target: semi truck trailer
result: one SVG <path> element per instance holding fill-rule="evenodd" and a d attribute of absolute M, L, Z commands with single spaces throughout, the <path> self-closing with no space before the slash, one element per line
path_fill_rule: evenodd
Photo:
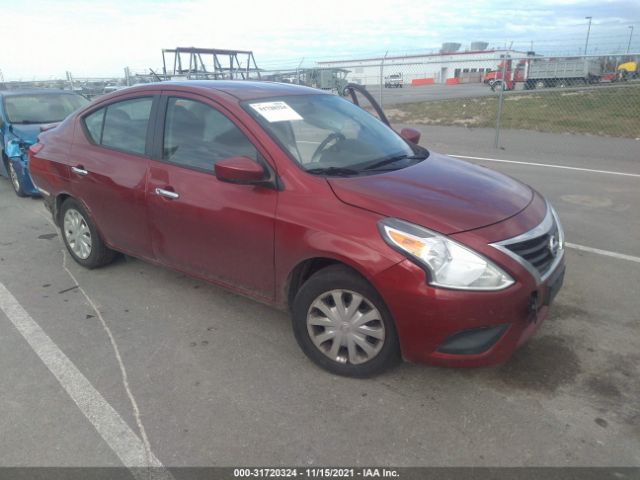
<path fill-rule="evenodd" d="M 507 90 L 514 90 L 519 83 L 525 89 L 532 89 L 550 87 L 563 87 L 599 83 L 603 74 L 601 62 L 598 58 L 579 58 L 532 57 L 523 59 L 506 59 L 499 64 L 497 69 L 486 74 L 484 81 L 495 90 L 501 88 Z"/>

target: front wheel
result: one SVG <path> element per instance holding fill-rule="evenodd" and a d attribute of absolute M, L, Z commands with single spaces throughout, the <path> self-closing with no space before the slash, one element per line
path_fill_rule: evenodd
<path fill-rule="evenodd" d="M 301 288 L 295 298 L 293 305 L 293 327 L 296 338 L 304 353 L 319 366 L 333 373 L 353 377 L 368 377 L 379 373 L 396 364 L 400 359 L 400 351 L 394 323 L 383 301 L 373 287 L 363 278 L 351 270 L 341 265 L 328 267 L 314 274 Z"/>
<path fill-rule="evenodd" d="M 11 182 L 13 189 L 17 196 L 22 197 L 26 197 L 27 195 L 22 184 L 22 182 L 19 177 L 12 161 L 10 159 L 6 161 L 6 166 L 9 174 L 9 178 Z"/>
<path fill-rule="evenodd" d="M 67 249 L 74 260 L 81 265 L 90 269 L 101 267 L 111 262 L 115 257 L 116 253 L 107 247 L 101 238 L 94 224 L 86 210 L 77 200 L 69 198 L 63 203 L 60 211 L 61 225 L 60 225 L 64 242 Z"/>

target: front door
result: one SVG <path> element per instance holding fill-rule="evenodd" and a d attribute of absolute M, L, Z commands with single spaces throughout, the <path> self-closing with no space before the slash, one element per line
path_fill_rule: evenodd
<path fill-rule="evenodd" d="M 164 110 L 161 158 L 151 161 L 147 190 L 148 208 L 154 253 L 159 260 L 185 272 L 230 286 L 249 294 L 271 300 L 274 296 L 274 228 L 277 191 L 266 187 L 225 183 L 216 179 L 214 172 L 215 161 L 235 156 L 245 156 L 259 163 L 265 161 L 257 148 L 228 116 L 224 115 L 212 102 L 195 95 L 181 94 L 177 96 L 163 97 Z"/>

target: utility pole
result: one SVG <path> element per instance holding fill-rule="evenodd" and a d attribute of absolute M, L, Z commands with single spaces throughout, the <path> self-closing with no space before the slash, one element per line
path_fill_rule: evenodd
<path fill-rule="evenodd" d="M 584 54 L 585 55 L 587 55 L 587 51 L 589 39 L 591 25 L 592 21 L 592 17 L 590 16 L 588 16 L 584 18 L 589 20 L 588 24 L 588 28 L 585 45 Z"/>
<path fill-rule="evenodd" d="M 296 83 L 299 84 L 300 84 L 300 69 L 304 61 L 305 57 L 302 57 L 296 69 Z"/>
<path fill-rule="evenodd" d="M 500 137 L 501 120 L 503 108 L 503 101 L 504 91 L 508 84 L 507 84 L 505 76 L 506 76 L 506 67 L 508 59 L 510 59 L 510 55 L 505 51 L 502 62 L 502 73 L 501 82 L 499 86 L 499 92 L 498 105 L 496 117 L 496 128 L 494 144 L 494 148 L 499 149 Z M 509 46 L 508 52 L 512 50 L 513 40 Z M 510 67 L 510 73 L 512 70 Z"/>
<path fill-rule="evenodd" d="M 630 29 L 630 33 L 629 38 L 627 49 L 627 54 L 631 53 L 630 52 L 630 49 L 634 27 L 635 26 L 631 25 L 628 28 Z"/>
<path fill-rule="evenodd" d="M 71 90 L 73 90 L 74 86 L 74 84 L 72 74 L 70 71 L 66 71 L 66 77 L 69 84 Z"/>
<path fill-rule="evenodd" d="M 388 49 L 382 59 L 380 66 L 380 79 L 379 100 L 379 104 L 381 108 L 382 106 L 383 102 L 383 98 L 384 78 L 383 80 L 384 72 L 384 63 L 386 59 L 388 54 Z"/>

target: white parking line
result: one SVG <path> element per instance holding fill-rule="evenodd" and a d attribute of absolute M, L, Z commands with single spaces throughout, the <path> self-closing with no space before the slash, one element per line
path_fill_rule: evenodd
<path fill-rule="evenodd" d="M 33 319 L 4 285 L 0 282 L 0 308 L 59 382 L 85 416 L 126 467 L 130 468 L 133 476 L 142 479 L 154 478 L 170 480 L 174 477 L 163 466 L 153 453 L 149 455 L 142 441 L 131 429 L 118 413 L 103 397 L 65 354 Z M 144 467 L 154 467 L 148 470 Z"/>
<path fill-rule="evenodd" d="M 565 242 L 566 247 L 578 250 L 597 254 L 610 257 L 633 262 L 640 263 L 640 257 L 633 256 L 591 247 Z"/>
<path fill-rule="evenodd" d="M 482 157 L 459 155 L 449 154 L 449 155 L 457 158 L 505 163 L 518 164 L 553 168 L 587 172 L 594 173 L 614 175 L 640 178 L 640 174 L 629 173 L 612 171 L 592 169 L 562 165 L 545 164 L 541 163 L 529 162 L 510 160 Z"/>

